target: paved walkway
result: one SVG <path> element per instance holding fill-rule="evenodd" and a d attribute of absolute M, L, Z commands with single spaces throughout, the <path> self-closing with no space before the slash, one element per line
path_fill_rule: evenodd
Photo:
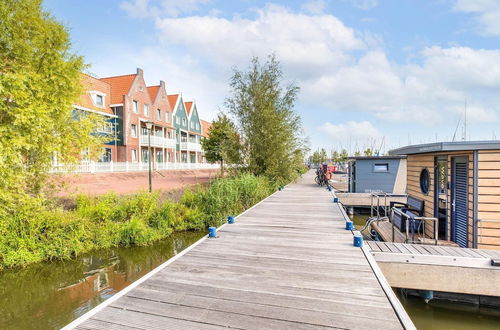
<path fill-rule="evenodd" d="M 380 280 L 362 249 L 352 246 L 352 232 L 344 230 L 344 214 L 326 190 L 313 184 L 313 172 L 308 172 L 299 184 L 291 184 L 285 190 L 274 194 L 236 218 L 235 224 L 226 225 L 218 231 L 219 238 L 203 239 L 68 326 L 80 329 L 217 329 L 226 328 L 249 329 L 325 329 L 337 328 L 360 329 L 403 329 L 397 306 L 389 301 L 395 297 L 390 287 L 384 290 Z M 411 322 L 405 325 L 412 328 Z"/>

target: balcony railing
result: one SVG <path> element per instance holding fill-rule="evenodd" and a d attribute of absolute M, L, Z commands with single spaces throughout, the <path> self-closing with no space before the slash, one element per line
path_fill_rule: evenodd
<path fill-rule="evenodd" d="M 202 152 L 203 150 L 201 144 L 196 142 L 182 142 L 181 140 L 180 145 L 180 149 L 183 150 L 198 152 Z"/>
<path fill-rule="evenodd" d="M 58 164 L 51 169 L 50 173 L 92 173 L 115 172 L 126 172 L 149 171 L 149 164 L 146 162 L 98 162 L 88 161 L 77 164 L 70 165 Z M 152 167 L 157 170 L 174 170 L 197 169 L 214 169 L 219 168 L 219 164 L 199 163 L 181 163 L 155 162 Z"/>
<path fill-rule="evenodd" d="M 155 147 L 168 148 L 175 148 L 176 146 L 176 140 L 174 139 L 170 139 L 159 136 L 157 136 L 151 135 L 151 146 Z M 141 135 L 140 139 L 141 145 L 149 146 L 148 145 L 148 136 L 146 135 Z"/>

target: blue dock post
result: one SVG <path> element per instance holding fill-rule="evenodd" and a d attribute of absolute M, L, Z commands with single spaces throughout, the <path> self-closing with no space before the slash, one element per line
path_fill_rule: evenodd
<path fill-rule="evenodd" d="M 420 297 L 423 298 L 426 303 L 433 299 L 433 291 L 429 290 L 418 290 Z"/>
<path fill-rule="evenodd" d="M 363 245 L 363 239 L 362 235 L 358 234 L 356 234 L 355 236 L 354 234 L 354 238 L 353 245 L 356 247 L 362 247 Z"/>
<path fill-rule="evenodd" d="M 338 197 L 334 197 L 333 199 L 333 203 L 338 203 L 339 201 Z"/>
<path fill-rule="evenodd" d="M 233 224 L 234 222 L 234 217 L 232 216 L 228 216 L 228 222 L 229 224 Z"/>
<path fill-rule="evenodd" d="M 345 229 L 348 230 L 353 230 L 353 222 L 351 221 L 346 221 L 345 225 Z"/>
<path fill-rule="evenodd" d="M 282 187 L 281 186 L 277 188 L 279 189 L 277 190 L 282 191 Z"/>
<path fill-rule="evenodd" d="M 216 227 L 209 227 L 209 238 L 216 238 Z"/>

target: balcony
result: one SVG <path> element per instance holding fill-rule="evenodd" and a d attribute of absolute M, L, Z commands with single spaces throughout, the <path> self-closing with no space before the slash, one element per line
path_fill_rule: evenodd
<path fill-rule="evenodd" d="M 157 136 L 151 135 L 151 146 L 153 147 L 168 148 L 174 148 L 176 147 L 176 143 L 175 139 L 170 139 L 159 136 Z M 148 136 L 146 135 L 141 135 L 140 140 L 141 145 L 148 146 Z"/>
<path fill-rule="evenodd" d="M 196 152 L 202 152 L 202 147 L 200 143 L 193 142 L 181 141 L 180 146 L 180 150 L 184 150 Z"/>

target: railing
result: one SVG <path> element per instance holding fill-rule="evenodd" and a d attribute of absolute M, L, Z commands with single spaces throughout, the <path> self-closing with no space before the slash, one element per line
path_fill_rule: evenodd
<path fill-rule="evenodd" d="M 175 148 L 176 146 L 176 140 L 174 139 L 170 139 L 160 136 L 151 135 L 151 146 L 156 147 L 171 148 Z M 146 135 L 141 135 L 140 140 L 141 144 L 147 146 L 148 146 L 148 136 Z"/>
<path fill-rule="evenodd" d="M 194 142 L 181 141 L 180 144 L 180 148 L 181 150 L 185 150 L 197 152 L 201 152 L 203 151 L 202 147 L 200 143 Z"/>
<path fill-rule="evenodd" d="M 405 219 L 406 224 L 405 239 L 405 243 L 418 243 L 414 237 L 414 231 L 412 230 L 412 236 L 410 241 L 409 229 L 410 231 L 410 221 L 422 221 L 422 229 L 423 227 L 422 237 L 424 242 L 426 237 L 425 230 L 426 226 L 425 225 L 426 221 L 432 221 L 434 224 L 434 237 L 435 245 L 438 245 L 438 219 L 431 217 L 413 217 L 403 212 L 399 209 L 394 206 L 391 210 L 391 215 L 390 220 L 391 218 L 392 232 L 392 242 L 396 241 L 395 240 L 395 227 L 393 219 L 394 213 L 396 213 Z M 412 229 L 415 227 L 412 225 Z"/>
<path fill-rule="evenodd" d="M 91 161 L 89 162 L 85 162 L 78 164 L 59 164 L 54 166 L 49 172 L 52 173 L 95 173 L 118 172 L 126 172 L 149 171 L 149 164 L 146 162 L 95 162 Z M 197 169 L 215 169 L 219 168 L 220 164 L 198 163 L 179 163 L 155 162 L 152 167 L 156 170 L 174 170 Z"/>

